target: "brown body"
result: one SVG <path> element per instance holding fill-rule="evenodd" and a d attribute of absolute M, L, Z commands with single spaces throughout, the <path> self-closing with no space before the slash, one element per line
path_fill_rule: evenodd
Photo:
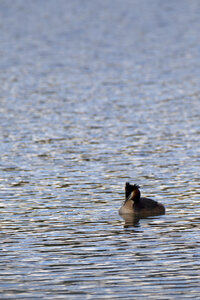
<path fill-rule="evenodd" d="M 125 201 L 119 211 L 119 214 L 123 215 L 124 214 L 129 214 L 141 216 L 147 216 L 165 214 L 165 207 L 160 203 L 151 199 L 147 198 L 140 197 L 140 193 L 139 186 L 137 185 L 131 185 L 128 183 L 126 183 L 125 190 L 125 197 L 126 197 Z"/>

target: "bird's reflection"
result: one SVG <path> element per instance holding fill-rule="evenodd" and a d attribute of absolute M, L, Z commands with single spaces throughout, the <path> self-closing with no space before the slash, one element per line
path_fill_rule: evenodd
<path fill-rule="evenodd" d="M 123 219 L 125 221 L 124 226 L 124 228 L 135 227 L 139 227 L 140 225 L 140 221 L 141 219 L 145 219 L 157 217 L 163 214 L 150 214 L 146 215 L 142 214 L 144 215 L 138 214 L 140 215 L 128 214 L 120 214 L 120 215 Z"/>
<path fill-rule="evenodd" d="M 124 214 L 120 216 L 124 219 L 125 222 L 124 225 L 124 228 L 135 227 L 136 227 L 140 226 L 139 222 L 141 218 L 140 216 L 137 216 L 129 214 Z"/>

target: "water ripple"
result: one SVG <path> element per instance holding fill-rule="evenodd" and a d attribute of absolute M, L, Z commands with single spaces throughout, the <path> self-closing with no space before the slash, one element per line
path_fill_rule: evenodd
<path fill-rule="evenodd" d="M 199 279 L 199 239 L 200 215 L 199 192 L 199 77 L 199 4 L 197 0 L 177 2 L 147 1 L 85 1 L 84 6 L 81 1 L 41 1 L 14 1 L 8 0 L 0 3 L 0 25 L 1 29 L 0 46 L 1 85 L 0 130 L 0 186 L 1 190 L 0 241 L 1 248 L 0 259 L 0 299 L 104 299 L 198 299 L 200 294 Z M 123 219 L 117 214 L 124 197 L 124 185 L 126 181 L 138 183 L 144 196 L 150 196 L 166 206 L 166 215 L 139 219 Z"/>

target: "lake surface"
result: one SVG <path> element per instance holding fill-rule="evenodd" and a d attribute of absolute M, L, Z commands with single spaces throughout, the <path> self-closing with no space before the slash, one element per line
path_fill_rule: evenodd
<path fill-rule="evenodd" d="M 0 244 L 0 299 L 198 299 L 200 294 L 200 243 L 199 238 L 200 218 L 199 175 L 200 165 L 199 144 L 200 122 L 200 57 L 199 44 L 200 22 L 200 2 L 196 0 L 191 1 L 127 0 L 69 0 L 49 1 L 1 0 L 0 5 L 0 201 Z M 141 219 L 128 225 L 117 213 L 124 199 L 124 185 L 126 181 L 140 185 L 142 194 L 163 203 L 166 208 L 166 215 Z"/>

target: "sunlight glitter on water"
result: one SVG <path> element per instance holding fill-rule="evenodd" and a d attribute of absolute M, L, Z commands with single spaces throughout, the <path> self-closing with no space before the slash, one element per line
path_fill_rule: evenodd
<path fill-rule="evenodd" d="M 200 293 L 199 282 L 199 226 L 200 222 L 199 187 L 199 108 L 200 82 L 198 45 L 199 41 L 199 1 L 166 2 L 155 0 L 149 6 L 149 1 L 97 1 L 71 1 L 15 1 L 7 0 L 0 3 L 0 24 L 2 33 L 0 39 L 1 65 L 0 84 L 1 113 L 0 124 L 1 135 L 0 160 L 1 213 L 0 218 L 1 247 L 0 260 L 0 299 L 97 299 L 197 299 Z M 163 203 L 166 208 L 166 215 L 125 221 L 117 212 L 124 200 L 124 185 L 126 181 L 139 184 L 142 194 Z"/>

